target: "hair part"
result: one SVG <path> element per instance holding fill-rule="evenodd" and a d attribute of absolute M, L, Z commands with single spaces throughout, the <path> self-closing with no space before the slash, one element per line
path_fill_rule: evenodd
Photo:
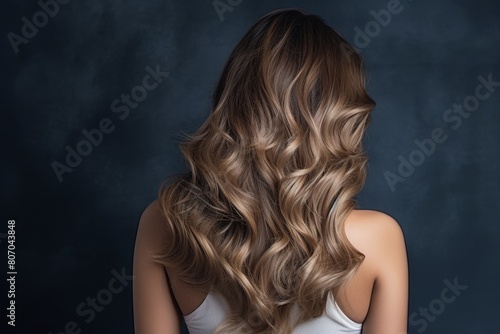
<path fill-rule="evenodd" d="M 358 53 L 333 29 L 318 16 L 308 14 L 299 8 L 276 10 L 262 17 L 245 35 L 230 55 L 214 93 L 211 113 L 199 129 L 179 146 L 191 170 L 160 189 L 160 200 L 165 218 L 165 232 L 168 237 L 165 247 L 155 258 L 158 262 L 175 269 L 181 280 L 201 291 L 216 291 L 225 296 L 230 306 L 230 313 L 214 333 L 290 333 L 294 326 L 322 314 L 329 294 L 346 282 L 365 257 L 349 243 L 344 231 L 345 218 L 355 206 L 355 198 L 365 182 L 367 158 L 363 152 L 362 139 L 375 103 L 366 93 L 363 63 Z M 299 306 L 300 314 L 290 322 L 293 304 Z"/>

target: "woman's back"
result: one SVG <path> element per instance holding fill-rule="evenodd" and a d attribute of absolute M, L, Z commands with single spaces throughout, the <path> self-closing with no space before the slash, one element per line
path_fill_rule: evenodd
<path fill-rule="evenodd" d="M 300 324 L 293 329 L 292 334 L 303 334 L 316 333 L 314 334 L 329 333 L 360 334 L 362 325 L 353 321 L 343 313 L 334 299 L 331 293 L 328 296 L 325 312 L 320 316 Z M 184 315 L 184 319 L 190 334 L 208 334 L 212 333 L 228 314 L 229 308 L 224 296 L 218 293 L 210 292 L 199 306 L 192 312 L 187 315 Z M 297 307 L 293 307 L 291 314 L 291 318 L 297 318 L 299 311 Z"/>
<path fill-rule="evenodd" d="M 407 313 L 407 267 L 404 240 L 400 227 L 391 217 L 381 212 L 369 210 L 353 210 L 346 219 L 345 230 L 351 244 L 365 255 L 365 259 L 347 283 L 327 300 L 326 314 L 299 327 L 294 334 L 303 333 L 331 333 L 333 328 L 338 327 L 340 333 L 359 333 L 363 323 L 363 333 L 401 334 L 405 332 Z M 169 324 L 163 333 L 170 333 L 172 323 L 168 323 L 168 308 L 165 304 L 167 299 L 175 305 L 177 321 L 182 317 L 188 326 L 192 327 L 193 334 L 210 333 L 228 311 L 226 302 L 222 296 L 216 293 L 204 294 L 193 289 L 178 278 L 175 268 L 167 268 L 164 276 L 163 269 L 155 263 L 149 270 L 151 274 L 149 278 L 144 279 L 144 285 L 156 286 L 157 291 L 151 293 L 151 298 L 155 299 L 159 308 L 154 312 Z M 136 253 L 145 252 L 161 245 L 162 226 L 165 222 L 157 199 L 147 207 L 141 218 L 141 227 L 144 232 L 136 246 Z M 319 328 L 325 328 L 322 332 L 312 331 Z M 146 328 L 151 324 L 141 324 Z M 147 330 L 146 334 L 155 333 Z M 142 265 L 136 261 L 134 265 Z M 155 276 L 161 282 L 155 281 Z"/>

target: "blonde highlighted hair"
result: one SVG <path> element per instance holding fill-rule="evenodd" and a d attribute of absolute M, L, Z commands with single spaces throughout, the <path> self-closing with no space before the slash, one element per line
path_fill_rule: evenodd
<path fill-rule="evenodd" d="M 348 241 L 343 228 L 346 217 L 355 206 L 355 197 L 364 184 L 367 159 L 362 147 L 362 139 L 375 103 L 366 92 L 363 62 L 355 50 L 318 16 L 309 14 L 298 8 L 276 10 L 262 17 L 245 35 L 230 55 L 214 93 L 211 113 L 199 129 L 179 145 L 190 170 L 170 183 L 162 185 L 159 195 L 165 222 L 165 248 L 154 258 L 160 263 L 175 270 L 182 281 L 202 292 L 216 291 L 225 296 L 230 308 L 228 316 L 214 333 L 290 333 L 295 325 L 321 315 L 325 309 L 328 294 L 337 290 L 347 280 L 364 258 Z M 300 309 L 299 315 L 293 320 L 289 313 L 295 303 Z"/>

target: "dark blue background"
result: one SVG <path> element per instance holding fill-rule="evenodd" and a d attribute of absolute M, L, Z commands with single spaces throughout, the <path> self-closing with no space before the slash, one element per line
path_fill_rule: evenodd
<path fill-rule="evenodd" d="M 73 320 L 83 333 L 133 333 L 131 280 L 115 281 L 113 271 L 131 275 L 134 238 L 141 211 L 155 198 L 160 181 L 168 175 L 185 170 L 177 145 L 182 132 L 191 133 L 204 121 L 210 109 L 210 97 L 227 56 L 249 27 L 263 15 L 276 8 L 298 6 L 321 16 L 355 46 L 366 59 L 370 94 L 377 103 L 366 140 L 369 163 L 368 181 L 359 199 L 361 207 L 383 211 L 397 219 L 405 232 L 410 266 L 410 315 L 417 311 L 409 325 L 409 333 L 498 333 L 497 320 L 500 312 L 499 225 L 499 120 L 500 86 L 476 106 L 468 118 L 450 120 L 447 110 L 473 96 L 481 76 L 499 82 L 500 3 L 494 1 L 404 0 L 394 9 L 391 1 L 234 1 L 220 17 L 211 1 L 103 1 L 94 2 L 72 1 L 59 5 L 58 13 L 44 21 L 38 13 L 39 31 L 15 49 L 9 39 L 9 32 L 22 36 L 23 16 L 31 23 L 42 7 L 35 1 L 14 1 L 1 3 L 1 97 L 2 189 L 1 268 L 6 268 L 7 219 L 16 219 L 16 328 L 7 327 L 15 333 L 60 333 Z M 68 146 L 74 150 L 85 137 L 82 131 L 95 129 L 107 117 L 114 127 L 70 173 L 63 173 L 61 183 L 51 165 L 56 161 L 64 165 Z M 148 68 L 168 72 L 137 106 L 126 113 L 123 102 L 110 106 L 122 94 L 139 93 Z M 447 137 L 428 155 L 419 152 L 415 141 L 429 139 L 434 128 L 442 128 Z M 397 173 L 401 158 L 420 164 L 391 189 L 384 173 Z M 445 279 L 452 283 L 455 278 L 466 287 L 451 304 L 440 301 Z M 106 303 L 92 318 L 87 299 L 98 297 Z M 374 16 L 389 7 L 393 9 L 390 19 L 378 24 Z M 418 311 L 431 306 L 436 314 L 427 320 Z M 2 328 L 6 328 L 6 298 L 2 305 Z M 370 35 L 360 38 L 359 30 Z"/>

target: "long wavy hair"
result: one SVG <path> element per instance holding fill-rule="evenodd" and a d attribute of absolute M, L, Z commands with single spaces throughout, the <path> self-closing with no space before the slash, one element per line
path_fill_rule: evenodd
<path fill-rule="evenodd" d="M 243 37 L 229 57 L 213 95 L 213 104 L 208 118 L 197 131 L 179 145 L 190 170 L 160 187 L 159 196 L 165 220 L 165 248 L 154 257 L 157 262 L 174 269 L 180 280 L 202 292 L 216 291 L 228 301 L 230 312 L 214 333 L 290 333 L 296 325 L 318 316 L 324 312 L 328 294 L 333 293 L 348 280 L 365 257 L 349 243 L 344 231 L 345 218 L 356 205 L 355 197 L 365 183 L 367 158 L 362 147 L 362 139 L 375 103 L 366 92 L 363 62 L 356 50 L 318 16 L 309 14 L 300 8 L 276 10 L 262 17 Z M 297 305 L 300 312 L 293 317 L 292 305 Z"/>

